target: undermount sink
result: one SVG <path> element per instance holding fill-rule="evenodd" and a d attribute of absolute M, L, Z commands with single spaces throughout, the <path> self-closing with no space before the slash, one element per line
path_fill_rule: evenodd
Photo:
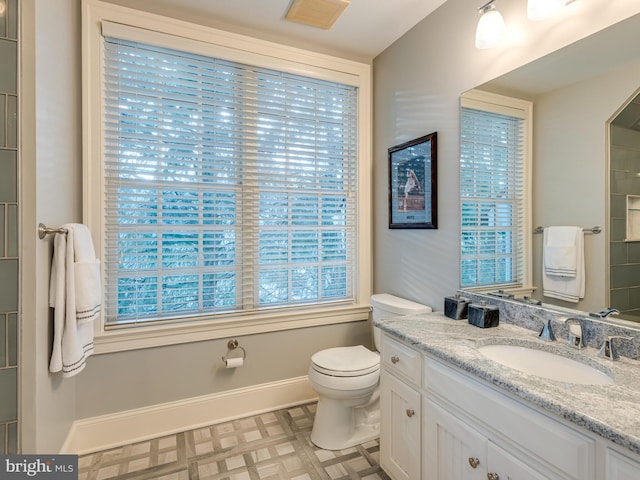
<path fill-rule="evenodd" d="M 601 385 L 614 383 L 612 377 L 596 368 L 576 360 L 560 355 L 539 349 L 526 346 L 499 344 L 479 346 L 478 351 L 488 358 L 505 366 L 530 374 L 552 380 L 576 384 Z"/>

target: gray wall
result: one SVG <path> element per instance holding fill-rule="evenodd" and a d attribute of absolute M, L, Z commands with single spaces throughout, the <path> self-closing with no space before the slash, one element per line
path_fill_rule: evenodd
<path fill-rule="evenodd" d="M 374 159 L 374 291 L 394 293 L 442 309 L 443 297 L 452 293 L 459 287 L 459 208 L 458 185 L 459 133 L 459 97 L 461 93 L 532 61 L 638 12 L 639 5 L 618 6 L 605 11 L 588 2 L 573 2 L 559 17 L 539 22 L 531 22 L 526 19 L 526 1 L 503 2 L 498 6 L 509 29 L 506 41 L 494 49 L 477 50 L 474 45 L 475 28 L 479 17 L 475 7 L 466 0 L 449 0 L 374 60 Z M 434 131 L 438 131 L 438 216 L 439 226 L 437 230 L 388 230 L 388 179 L 387 148 Z"/>
<path fill-rule="evenodd" d="M 84 372 L 77 376 L 77 418 L 85 418 L 246 387 L 306 375 L 311 355 L 322 349 L 338 346 L 363 344 L 370 345 L 371 332 L 367 321 L 235 337 L 246 351 L 246 360 L 243 367 L 236 369 L 224 369 L 221 357 L 227 353 L 227 339 L 216 340 L 99 355 L 91 357 Z"/>
<path fill-rule="evenodd" d="M 80 51 L 80 0 L 21 0 L 22 15 L 21 24 L 22 53 L 21 106 L 23 117 L 21 123 L 21 183 L 24 208 L 22 214 L 22 246 L 24 253 L 21 283 L 22 295 L 22 352 L 21 393 L 22 449 L 24 453 L 47 453 L 58 452 L 75 417 L 75 379 L 62 380 L 59 375 L 49 375 L 48 366 L 52 335 L 52 322 L 48 305 L 48 285 L 52 250 L 50 240 L 37 239 L 37 222 L 44 222 L 48 227 L 81 220 L 81 180 Z"/>
<path fill-rule="evenodd" d="M 4 14 L 0 16 L 0 97 L 0 286 L 0 453 L 16 453 L 18 449 L 18 379 L 19 375 L 18 346 L 18 334 L 19 330 L 18 309 L 19 242 L 18 237 L 19 202 L 18 181 L 19 164 L 18 137 L 18 11 L 17 0 L 8 1 Z"/>

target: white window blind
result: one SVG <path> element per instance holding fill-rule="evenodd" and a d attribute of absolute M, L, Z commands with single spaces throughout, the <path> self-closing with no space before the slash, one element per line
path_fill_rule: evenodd
<path fill-rule="evenodd" d="M 525 152 L 525 118 L 520 114 L 497 113 L 494 108 L 481 109 L 465 107 L 463 102 L 461 118 L 460 196 L 461 200 L 461 287 L 501 286 L 522 286 L 525 282 L 525 230 L 526 211 Z"/>
<path fill-rule="evenodd" d="M 271 308 L 353 301 L 356 261 L 357 87 L 109 37 L 104 38 L 104 201 L 106 326 L 110 326 Z"/>

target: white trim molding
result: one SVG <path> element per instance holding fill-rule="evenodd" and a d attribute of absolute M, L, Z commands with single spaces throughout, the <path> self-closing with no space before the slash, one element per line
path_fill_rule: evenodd
<path fill-rule="evenodd" d="M 279 409 L 311 402 L 317 400 L 317 394 L 313 390 L 306 375 L 294 378 L 161 404 L 78 420 L 74 422 L 61 449 L 61 454 L 74 454 L 81 455 L 147 440 Z"/>
<path fill-rule="evenodd" d="M 354 322 L 365 321 L 369 319 L 370 306 L 366 305 L 355 307 L 350 306 L 311 310 L 307 312 L 292 312 L 273 315 L 261 312 L 246 318 L 240 323 L 236 317 L 212 319 L 152 326 L 124 328 L 106 331 L 95 337 L 95 354 L 100 354 L 154 347 L 166 345 L 174 345 L 192 342 L 224 338 L 231 336 L 240 336 L 294 329 Z"/>

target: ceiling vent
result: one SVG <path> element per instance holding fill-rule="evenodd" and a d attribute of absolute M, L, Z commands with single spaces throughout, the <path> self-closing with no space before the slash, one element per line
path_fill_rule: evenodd
<path fill-rule="evenodd" d="M 293 0 L 293 1 L 285 17 L 287 20 L 323 29 L 329 29 L 342 13 L 349 4 L 349 0 Z"/>

